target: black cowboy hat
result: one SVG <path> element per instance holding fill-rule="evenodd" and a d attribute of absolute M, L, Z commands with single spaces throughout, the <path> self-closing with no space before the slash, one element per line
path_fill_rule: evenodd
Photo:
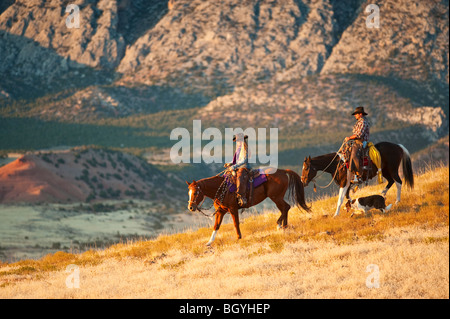
<path fill-rule="evenodd" d="M 234 135 L 233 138 L 233 142 L 235 142 L 237 138 L 237 135 Z M 245 135 L 244 138 L 245 139 L 243 140 L 248 139 L 248 135 Z"/>
<path fill-rule="evenodd" d="M 368 115 L 366 112 L 365 114 L 364 107 L 360 106 L 359 107 L 358 106 L 352 114 L 353 115 L 360 113 L 364 115 Z"/>

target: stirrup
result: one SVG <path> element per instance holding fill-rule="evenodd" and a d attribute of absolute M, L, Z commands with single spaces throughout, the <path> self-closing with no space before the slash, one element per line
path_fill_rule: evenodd
<path fill-rule="evenodd" d="M 246 197 L 244 196 L 239 195 L 241 194 L 237 194 L 238 196 L 237 195 L 238 199 L 237 197 L 238 204 L 242 207 L 246 205 L 247 203 Z"/>

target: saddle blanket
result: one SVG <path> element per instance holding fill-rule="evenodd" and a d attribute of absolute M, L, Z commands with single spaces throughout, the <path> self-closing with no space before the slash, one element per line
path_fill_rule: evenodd
<path fill-rule="evenodd" d="M 262 169 L 256 169 L 256 171 L 259 171 L 253 179 L 253 187 L 255 188 L 261 185 L 267 181 L 267 176 Z M 235 181 L 235 178 L 232 177 L 228 174 L 226 173 L 223 175 L 226 181 L 229 192 L 233 193 L 236 192 L 237 188 Z M 250 184 L 251 183 L 248 183 L 247 188 L 249 188 Z"/>

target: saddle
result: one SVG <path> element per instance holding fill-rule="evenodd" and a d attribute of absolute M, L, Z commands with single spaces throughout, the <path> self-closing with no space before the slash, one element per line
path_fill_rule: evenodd
<path fill-rule="evenodd" d="M 253 169 L 249 171 L 249 182 L 247 185 L 247 189 L 249 189 L 251 183 L 255 188 L 267 181 L 267 176 L 258 169 Z M 230 171 L 226 171 L 223 175 L 226 181 L 228 188 L 228 190 L 232 193 L 236 192 L 237 188 L 236 186 L 237 184 L 237 176 Z"/>
<path fill-rule="evenodd" d="M 358 142 L 354 143 L 353 147 L 357 147 L 357 151 L 356 154 L 359 161 L 360 172 L 361 176 L 367 175 L 366 184 L 369 177 L 369 173 L 372 169 L 372 165 L 376 166 L 378 170 L 378 183 L 382 183 L 381 159 L 381 155 L 372 142 L 366 142 L 362 143 L 358 141 Z"/>
<path fill-rule="evenodd" d="M 357 147 L 357 153 L 356 153 L 358 158 L 361 170 L 370 170 L 372 163 L 372 162 L 369 155 L 369 148 L 367 147 L 367 143 L 355 143 L 354 147 Z"/>
<path fill-rule="evenodd" d="M 249 205 L 251 205 L 253 197 L 253 190 L 267 181 L 267 175 L 258 169 L 250 169 L 249 172 L 249 180 L 247 184 L 247 197 Z M 231 171 L 227 171 L 223 174 L 229 193 L 236 193 L 237 189 L 237 176 Z"/>

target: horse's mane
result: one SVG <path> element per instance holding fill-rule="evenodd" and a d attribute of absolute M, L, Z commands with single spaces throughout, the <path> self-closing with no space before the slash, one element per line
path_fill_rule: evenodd
<path fill-rule="evenodd" d="M 328 167 L 327 171 L 328 170 L 330 169 L 335 170 L 336 166 L 340 159 L 336 154 L 336 152 L 332 153 L 330 153 L 318 156 L 311 158 L 311 165 L 313 165 L 317 169 L 322 170 Z M 333 162 L 333 163 L 330 162 L 334 161 Z"/>
<path fill-rule="evenodd" d="M 315 158 L 311 158 L 311 162 L 312 161 L 316 163 L 322 163 L 329 164 L 333 157 L 340 158 L 336 156 L 336 152 L 332 152 L 334 153 L 330 153 L 314 157 Z"/>
<path fill-rule="evenodd" d="M 204 178 L 196 181 L 198 185 L 199 184 L 201 183 L 203 185 L 208 184 L 210 182 L 215 180 L 216 179 L 220 180 L 222 182 L 224 177 L 220 175 L 215 175 L 215 176 Z"/>

